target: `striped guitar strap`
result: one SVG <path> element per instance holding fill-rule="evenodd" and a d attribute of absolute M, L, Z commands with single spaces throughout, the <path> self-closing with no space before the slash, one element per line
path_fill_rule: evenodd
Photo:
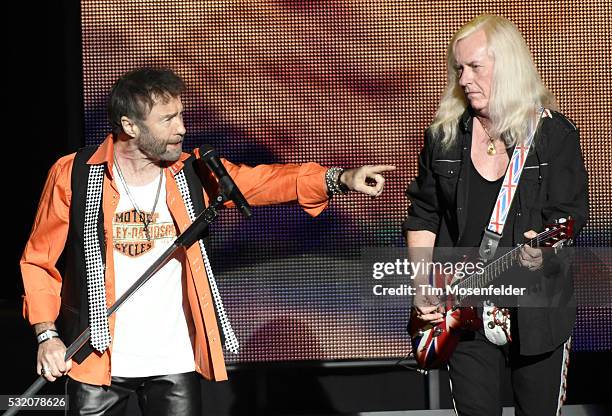
<path fill-rule="evenodd" d="M 527 139 L 524 143 L 519 143 L 515 147 L 508 166 L 488 224 L 485 229 L 484 235 L 479 250 L 479 254 L 482 260 L 489 261 L 493 259 L 503 232 L 511 205 L 515 195 L 528 154 L 533 142 L 539 123 L 544 116 L 551 117 L 551 111 L 541 108 L 537 123 L 532 127 Z M 486 338 L 496 345 L 503 345 L 511 341 L 510 332 L 511 319 L 509 311 L 505 308 L 498 307 L 488 301 L 483 304 L 483 322 Z"/>

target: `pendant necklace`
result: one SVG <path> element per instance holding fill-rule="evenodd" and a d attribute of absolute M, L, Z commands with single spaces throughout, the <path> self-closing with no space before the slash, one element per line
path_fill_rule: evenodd
<path fill-rule="evenodd" d="M 121 169 L 118 162 L 115 154 L 113 154 L 114 162 L 117 169 L 117 172 L 121 182 L 135 210 L 139 216 L 143 224 L 144 228 L 144 232 L 147 240 L 150 241 L 151 239 L 150 233 L 148 228 L 151 222 L 159 199 L 163 175 L 163 168 L 160 167 L 160 172 L 158 185 L 155 200 L 152 208 L 150 217 L 147 217 L 147 214 L 141 211 L 136 202 L 130 191 Z"/>
<path fill-rule="evenodd" d="M 482 121 L 479 120 L 481 126 L 488 137 L 489 141 L 487 149 L 487 154 L 491 156 L 495 155 L 497 153 L 496 150 L 495 143 L 494 145 L 494 140 L 490 134 L 489 134 Z"/>

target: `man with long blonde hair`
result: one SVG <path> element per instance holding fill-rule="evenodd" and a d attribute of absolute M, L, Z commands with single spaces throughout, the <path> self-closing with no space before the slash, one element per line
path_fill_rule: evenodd
<path fill-rule="evenodd" d="M 528 148 L 517 190 L 498 238 L 499 247 L 513 247 L 536 235 L 546 224 L 570 216 L 574 219 L 576 234 L 584 225 L 588 216 L 587 177 L 581 154 L 578 130 L 573 123 L 557 111 L 556 100 L 540 79 L 525 41 L 513 23 L 500 16 L 481 15 L 466 24 L 452 37 L 447 54 L 448 82 L 432 124 L 426 131 L 424 147 L 419 158 L 419 174 L 406 191 L 411 204 L 403 228 L 412 258 L 419 247 L 419 261 L 423 261 L 423 248 L 430 260 L 435 247 L 480 247 L 493 214 L 504 179 L 513 168 L 509 163 L 515 149 Z M 451 386 L 456 412 L 461 415 L 501 415 L 505 367 L 510 368 L 517 415 L 553 415 L 558 413 L 565 397 L 565 379 L 570 336 L 575 319 L 574 297 L 570 285 L 562 288 L 559 302 L 546 308 L 511 308 L 508 338 L 503 342 L 495 342 L 482 327 L 475 331 L 463 331 L 459 344 L 449 360 Z M 559 283 L 568 276 L 567 264 L 552 269 L 539 249 L 523 246 L 518 259 L 522 272 L 528 280 L 555 277 Z M 416 295 L 414 301 L 414 315 L 424 322 L 434 324 L 444 321 L 443 311 L 430 296 Z M 416 283 L 427 283 L 427 276 L 416 276 Z"/>
<path fill-rule="evenodd" d="M 457 138 L 458 123 L 468 106 L 475 110 L 480 127 L 484 127 L 486 137 L 491 140 L 495 137 L 501 139 L 507 147 L 525 140 L 532 124 L 537 122 L 537 109 L 542 106 L 550 110 L 557 110 L 557 103 L 551 92 L 544 86 L 532 60 L 531 55 L 521 34 L 511 22 L 501 17 L 481 14 L 463 27 L 453 36 L 447 53 L 448 75 L 448 83 L 431 127 L 434 134 L 443 137 L 446 146 Z M 456 57 L 457 49 L 468 38 L 479 41 L 482 62 L 472 61 L 467 63 L 475 76 L 475 80 L 461 80 L 464 71 Z M 482 81 L 478 75 L 483 75 L 484 70 L 487 81 L 486 85 L 479 85 Z"/>

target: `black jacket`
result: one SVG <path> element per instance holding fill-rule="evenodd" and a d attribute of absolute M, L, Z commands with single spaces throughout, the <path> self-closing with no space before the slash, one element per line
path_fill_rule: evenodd
<path fill-rule="evenodd" d="M 579 133 L 575 125 L 560 113 L 552 112 L 552 118 L 546 117 L 542 119 L 522 174 L 517 193 L 512 204 L 502 241 L 513 246 L 524 241 L 523 233 L 531 229 L 541 231 L 545 225 L 563 217 L 573 216 L 576 235 L 588 219 L 588 193 L 587 176 L 580 148 Z M 402 226 L 403 233 L 410 230 L 427 230 L 436 234 L 436 247 L 455 247 L 464 230 L 466 222 L 465 210 L 467 205 L 473 117 L 468 109 L 459 120 L 458 139 L 448 150 L 427 129 L 423 149 L 419 157 L 418 176 L 409 186 L 406 192 L 409 202 L 408 215 Z M 518 313 L 518 322 L 521 354 L 532 355 L 550 351 L 565 341 L 570 335 L 575 319 L 575 302 L 572 292 L 561 296 L 562 304 L 556 304 L 557 308 L 522 308 Z M 560 273 L 568 276 L 570 266 L 565 262 Z M 513 149 L 507 149 L 510 156 Z"/>

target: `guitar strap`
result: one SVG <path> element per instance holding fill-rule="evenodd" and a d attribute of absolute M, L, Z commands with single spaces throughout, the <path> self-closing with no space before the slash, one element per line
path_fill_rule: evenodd
<path fill-rule="evenodd" d="M 525 163 L 539 125 L 544 116 L 551 117 L 550 111 L 541 107 L 538 121 L 535 126 L 531 126 L 531 130 L 526 141 L 516 145 L 508 166 L 488 224 L 485 229 L 479 250 L 479 254 L 482 260 L 487 261 L 492 260 L 502 237 L 504 228 L 512 202 L 516 193 Z M 510 330 L 511 322 L 509 310 L 505 308 L 496 306 L 487 300 L 483 305 L 482 317 L 484 332 L 487 339 L 495 345 L 504 345 L 511 341 Z"/>
<path fill-rule="evenodd" d="M 494 256 L 502 237 L 504 228 L 512 202 L 514 198 L 528 154 L 534 140 L 535 135 L 541 119 L 545 116 L 551 117 L 550 111 L 543 108 L 541 108 L 536 126 L 532 126 L 531 131 L 526 141 L 516 145 L 507 168 L 505 175 L 488 223 L 485 229 L 479 250 L 479 257 L 485 261 L 491 260 Z"/>

